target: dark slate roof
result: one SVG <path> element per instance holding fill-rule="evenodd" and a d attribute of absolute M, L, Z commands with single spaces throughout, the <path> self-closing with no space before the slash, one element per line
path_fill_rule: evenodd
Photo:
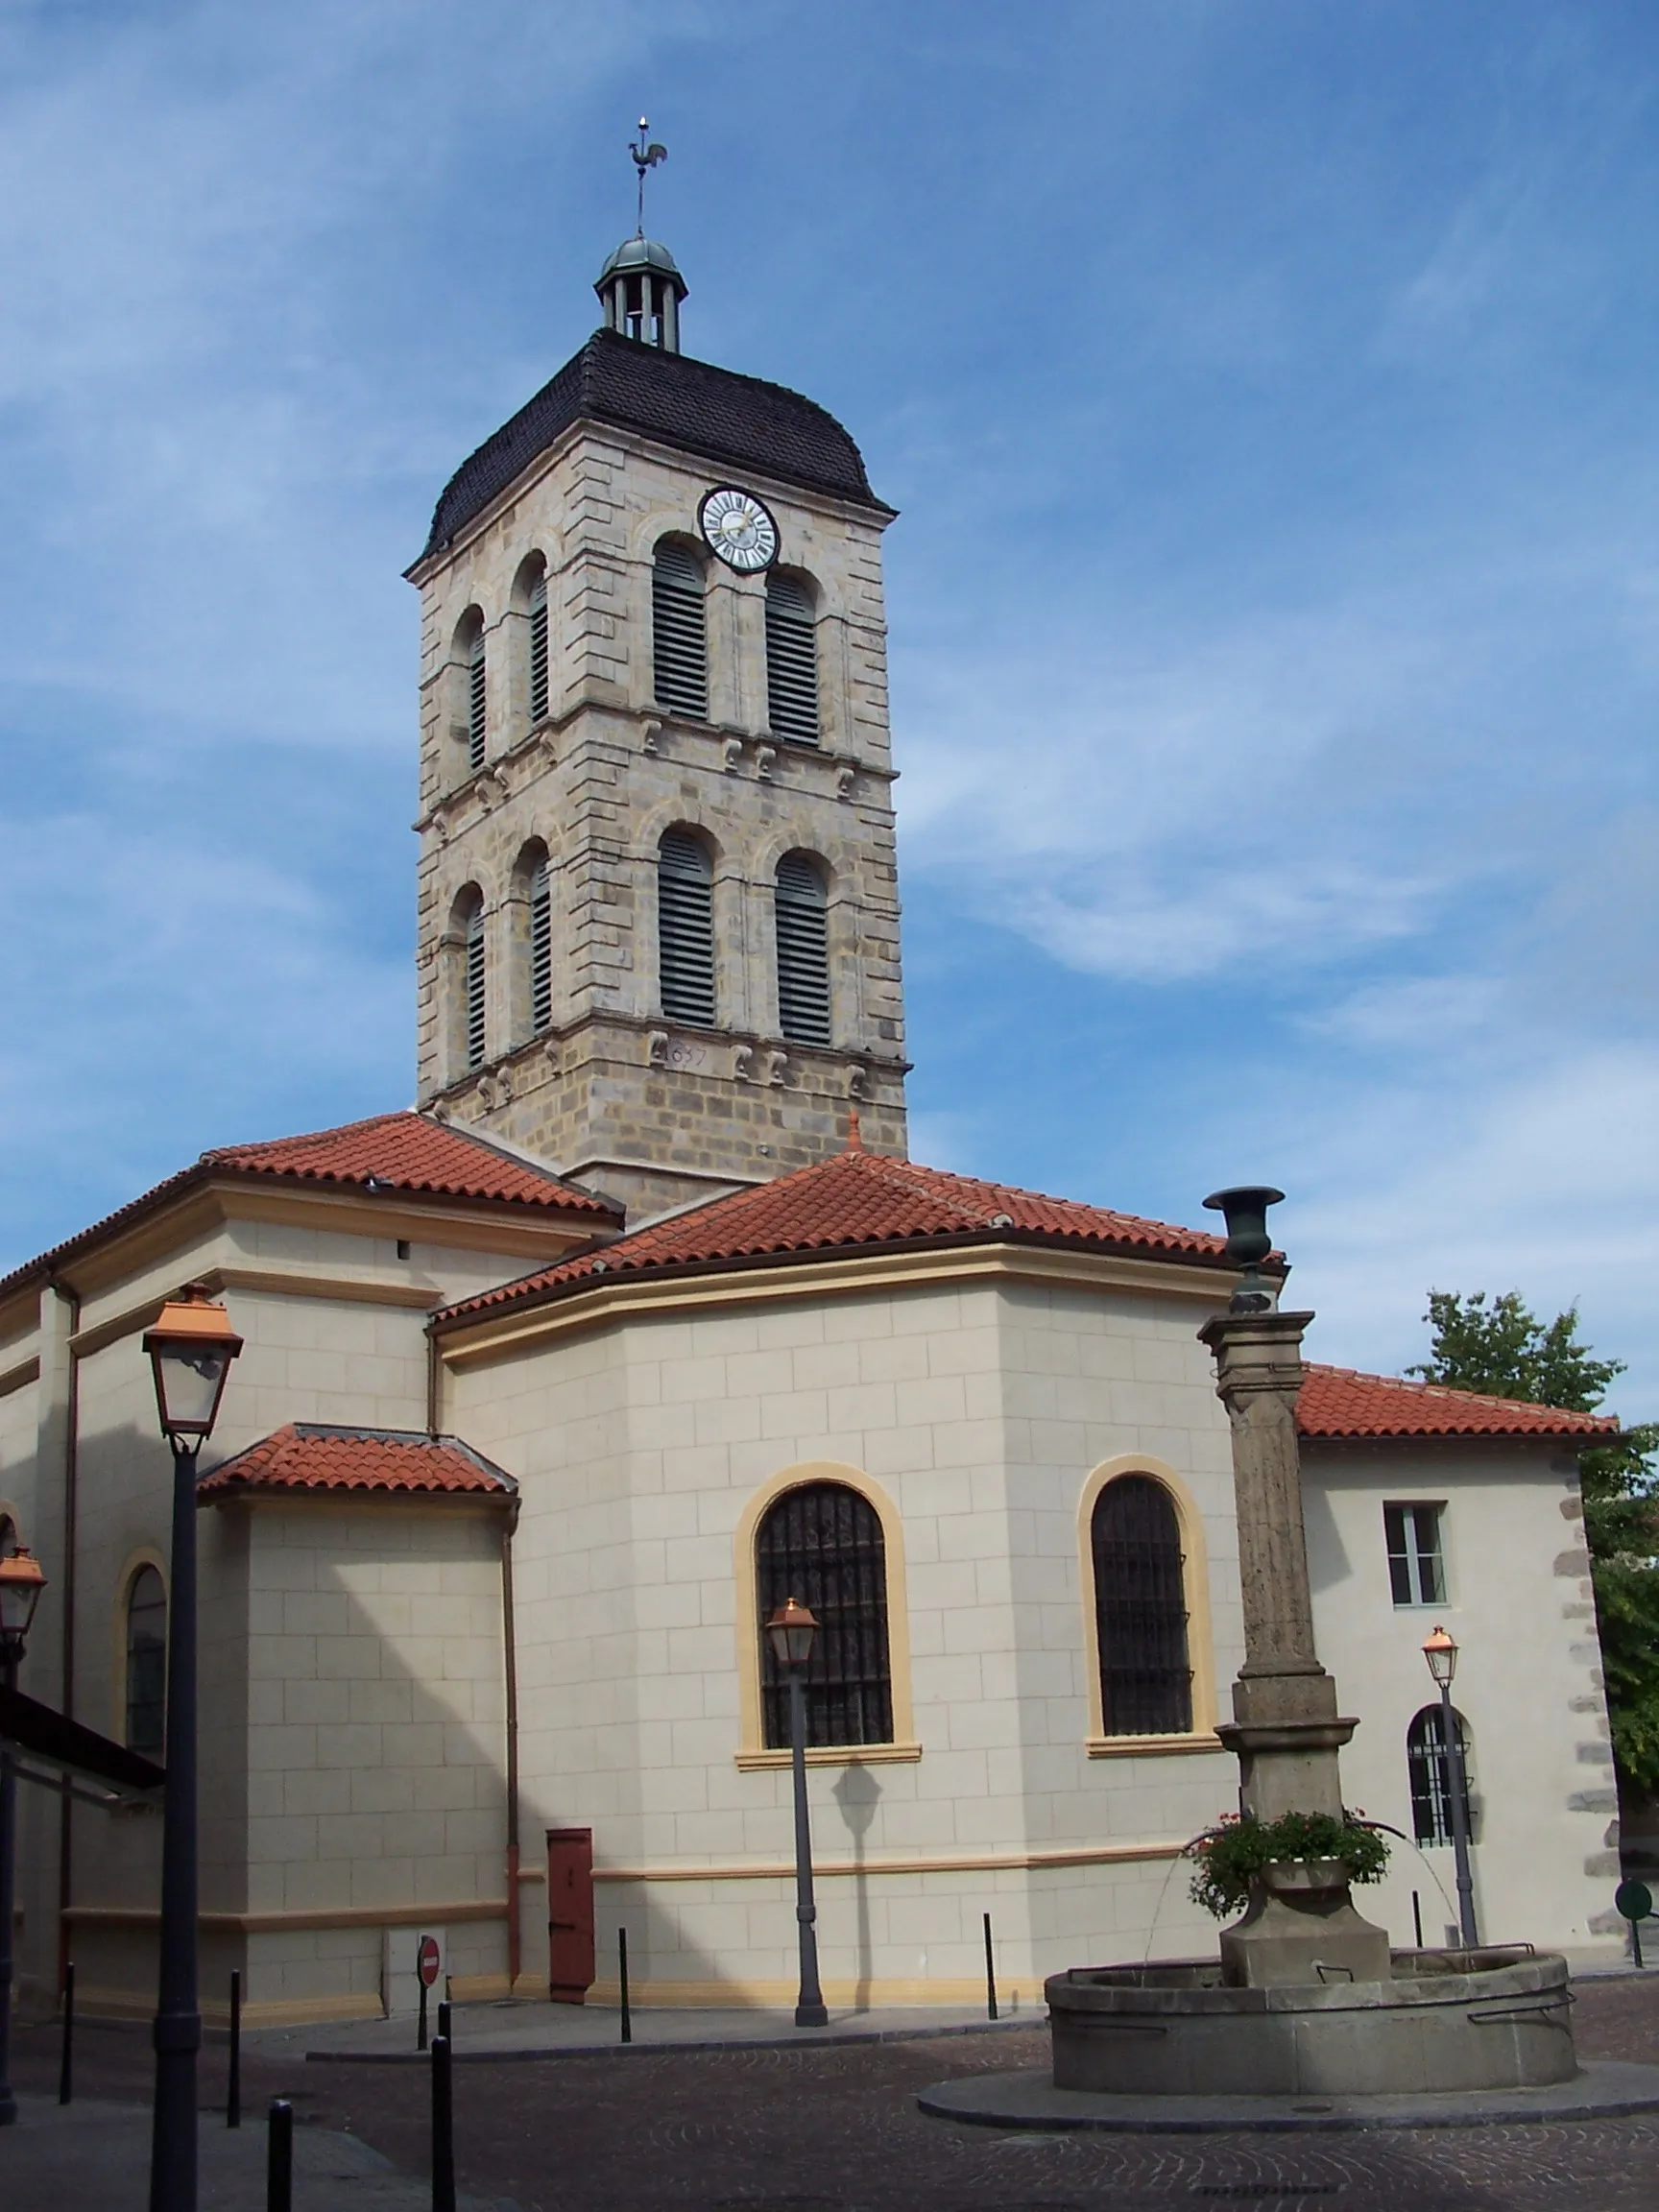
<path fill-rule="evenodd" d="M 872 493 L 857 447 L 846 430 L 823 408 L 783 387 L 654 348 L 602 328 L 537 395 L 461 466 L 439 498 L 423 557 L 442 549 L 574 422 L 587 420 L 635 430 L 707 458 L 891 513 Z"/>

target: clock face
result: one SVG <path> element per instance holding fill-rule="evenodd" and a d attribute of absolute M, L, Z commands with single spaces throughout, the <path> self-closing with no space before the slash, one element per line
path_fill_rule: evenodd
<path fill-rule="evenodd" d="M 777 524 L 765 506 L 753 493 L 732 487 L 720 487 L 706 494 L 699 507 L 699 526 L 709 548 L 725 563 L 740 572 L 756 572 L 769 567 L 779 555 L 780 541 Z"/>

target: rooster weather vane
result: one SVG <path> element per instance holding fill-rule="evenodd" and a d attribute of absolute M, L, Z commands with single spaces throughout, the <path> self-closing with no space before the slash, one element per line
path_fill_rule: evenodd
<path fill-rule="evenodd" d="M 629 141 L 629 151 L 636 166 L 637 178 L 637 235 L 643 238 L 643 193 L 647 171 L 667 158 L 667 150 L 664 144 L 648 140 L 648 120 L 642 115 L 639 120 L 637 141 Z"/>

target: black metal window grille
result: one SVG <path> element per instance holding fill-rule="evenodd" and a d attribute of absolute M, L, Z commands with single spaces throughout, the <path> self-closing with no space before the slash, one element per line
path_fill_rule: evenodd
<path fill-rule="evenodd" d="M 1446 1583 L 1442 1546 L 1442 1506 L 1438 1504 L 1384 1504 L 1384 1523 L 1392 1599 L 1395 1606 L 1436 1605 L 1446 1601 Z"/>
<path fill-rule="evenodd" d="M 541 1034 L 552 1024 L 551 888 L 548 859 L 544 855 L 536 862 L 530 886 L 530 957 L 531 1019 L 534 1033 Z"/>
<path fill-rule="evenodd" d="M 486 1048 L 486 976 L 484 915 L 481 900 L 469 910 L 465 925 L 465 1037 L 467 1069 L 471 1070 L 483 1065 Z"/>
<path fill-rule="evenodd" d="M 1407 1762 L 1415 1840 L 1420 1844 L 1448 1845 L 1453 1841 L 1452 1774 L 1443 1724 L 1442 1708 L 1437 1704 L 1419 1710 L 1407 1730 Z M 1467 1833 L 1474 1839 L 1472 1745 L 1466 1721 L 1460 1714 L 1454 1714 L 1463 1768 L 1463 1805 Z"/>
<path fill-rule="evenodd" d="M 787 1491 L 766 1511 L 756 1539 L 756 1565 L 765 1744 L 786 1748 L 790 1742 L 787 1678 L 776 1662 L 763 1627 L 767 1618 L 792 1597 L 806 1605 L 820 1623 L 805 1682 L 805 1740 L 808 1746 L 889 1743 L 893 1735 L 884 1546 L 880 1519 L 866 1499 L 843 1484 L 816 1483 Z"/>
<path fill-rule="evenodd" d="M 653 575 L 653 624 L 655 696 L 659 704 L 689 718 L 708 719 L 705 575 L 696 555 L 677 541 L 667 541 L 657 547 Z"/>
<path fill-rule="evenodd" d="M 529 613 L 529 703 L 532 725 L 546 719 L 549 708 L 548 597 L 545 574 L 537 581 L 531 595 Z"/>
<path fill-rule="evenodd" d="M 146 1566 L 135 1575 L 129 1590 L 126 1631 L 126 1743 L 132 1750 L 157 1757 L 164 1749 L 166 1649 L 166 1599 L 161 1578 L 156 1568 Z"/>
<path fill-rule="evenodd" d="M 486 757 L 487 700 L 486 643 L 481 627 L 469 645 L 468 675 L 468 739 L 469 767 L 475 771 L 483 766 Z"/>
<path fill-rule="evenodd" d="M 1091 1525 L 1103 1725 L 1108 1736 L 1188 1734 L 1192 1728 L 1191 1672 L 1189 1650 L 1184 1562 L 1176 1506 L 1164 1485 L 1149 1476 L 1126 1475 L 1107 1483 L 1096 1502 Z"/>
<path fill-rule="evenodd" d="M 786 1040 L 829 1046 L 831 1031 L 826 884 L 817 863 L 805 853 L 790 853 L 781 858 L 776 872 L 775 900 L 778 980 L 781 1026 Z"/>
<path fill-rule="evenodd" d="M 699 840 L 685 830 L 671 830 L 664 834 L 659 848 L 659 926 L 661 1008 L 666 1018 L 695 1026 L 711 1027 L 715 1020 L 715 992 L 712 904 L 712 869 L 709 854 Z"/>
<path fill-rule="evenodd" d="M 805 589 L 790 577 L 774 573 L 768 578 L 765 610 L 769 715 L 773 733 L 815 745 L 820 734 L 816 630 L 813 607 Z"/>

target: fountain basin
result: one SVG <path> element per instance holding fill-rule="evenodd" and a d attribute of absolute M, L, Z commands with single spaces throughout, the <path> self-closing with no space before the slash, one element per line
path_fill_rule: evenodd
<path fill-rule="evenodd" d="M 1514 1949 L 1393 1952 L 1391 1979 L 1249 1986 L 1227 1985 L 1219 1960 L 1071 1969 L 1046 1980 L 1055 2088 L 1144 2096 L 1357 2094 L 1377 2096 L 1533 2087 L 1572 2080 L 1576 2075 L 1566 1960 Z"/>

